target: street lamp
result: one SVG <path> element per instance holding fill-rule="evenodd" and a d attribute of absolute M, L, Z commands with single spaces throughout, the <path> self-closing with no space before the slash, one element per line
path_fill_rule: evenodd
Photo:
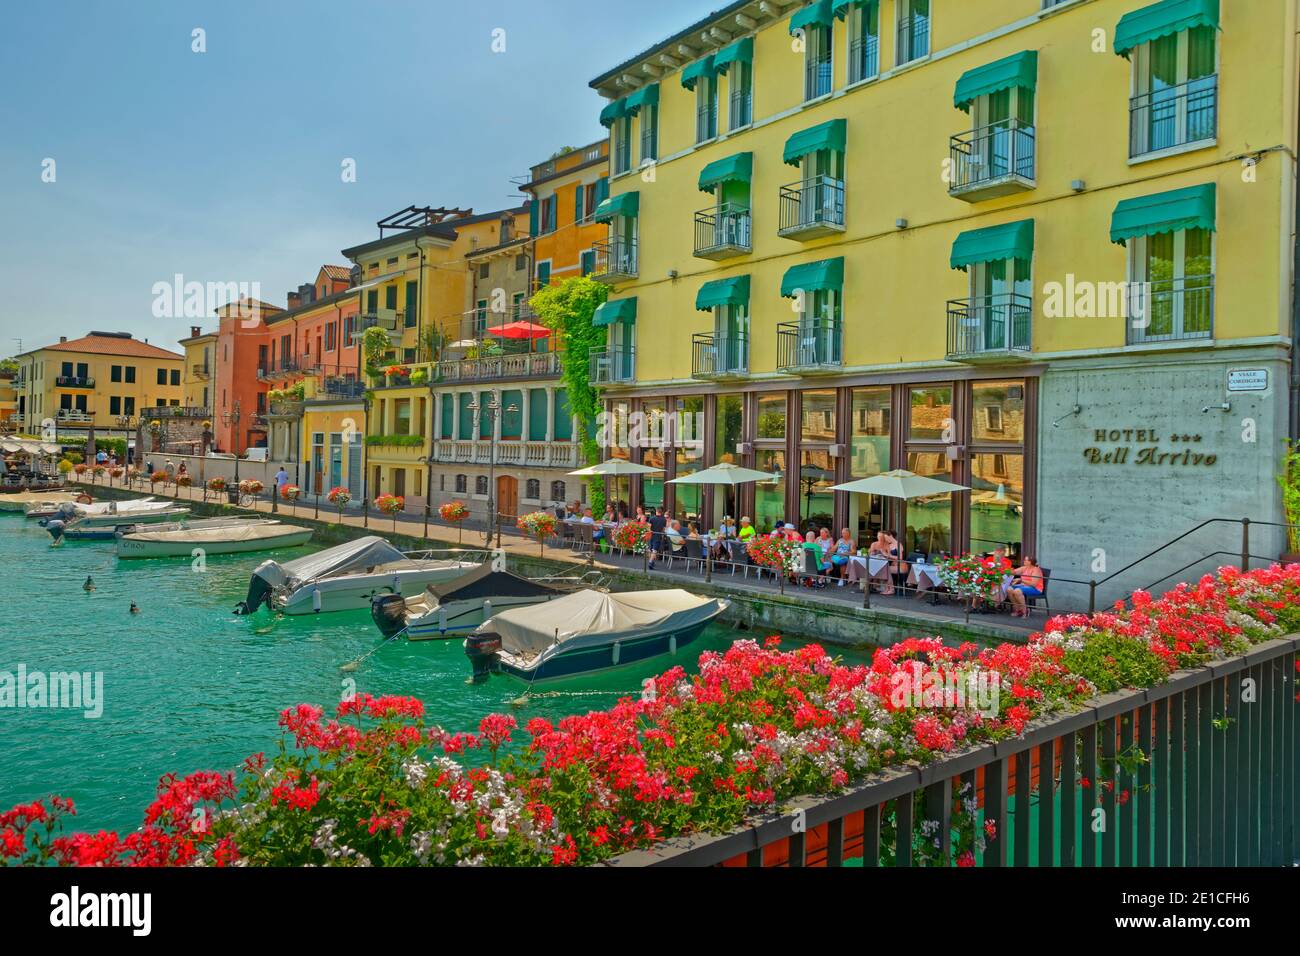
<path fill-rule="evenodd" d="M 489 487 L 487 505 L 488 514 L 487 543 L 491 544 L 493 521 L 496 526 L 497 547 L 501 548 L 501 536 L 499 516 L 496 511 L 495 490 L 496 418 L 503 409 L 498 399 L 494 398 L 485 405 L 481 405 L 476 399 L 466 406 L 472 411 L 488 414 L 491 427 L 491 437 L 489 461 Z M 503 410 L 514 414 L 519 411 L 518 406 L 512 404 Z"/>
<path fill-rule="evenodd" d="M 239 467 L 238 440 L 238 429 L 241 416 L 241 407 L 240 400 L 236 399 L 231 410 L 222 413 L 222 423 L 232 428 L 232 438 L 234 458 L 234 489 L 228 491 L 228 500 L 232 503 L 238 503 Z"/>

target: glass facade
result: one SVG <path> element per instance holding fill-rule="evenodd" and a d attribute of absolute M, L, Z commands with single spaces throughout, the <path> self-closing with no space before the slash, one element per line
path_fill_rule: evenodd
<path fill-rule="evenodd" d="M 760 533 L 770 531 L 777 520 L 786 520 L 785 505 L 786 483 L 786 455 L 784 450 L 774 449 L 760 449 L 755 453 L 756 469 L 767 473 L 782 475 L 779 479 L 769 482 L 755 483 L 755 513 L 753 517 L 753 524 Z"/>
<path fill-rule="evenodd" d="M 922 552 L 931 555 L 952 550 L 952 493 L 946 493 L 926 498 L 908 500 L 906 504 L 906 531 L 903 539 L 906 552 Z M 950 465 L 944 451 L 940 449 L 934 452 L 908 452 L 908 469 L 916 474 L 946 481 L 952 481 Z"/>

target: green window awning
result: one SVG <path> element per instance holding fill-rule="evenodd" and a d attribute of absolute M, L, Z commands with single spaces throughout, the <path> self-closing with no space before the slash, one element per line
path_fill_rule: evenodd
<path fill-rule="evenodd" d="M 635 323 L 637 308 L 637 301 L 635 297 L 607 301 L 596 309 L 592 321 L 593 327 L 604 327 L 618 323 L 631 324 Z"/>
<path fill-rule="evenodd" d="M 659 83 L 653 83 L 639 89 L 625 97 L 625 116 L 637 115 L 642 106 L 657 105 L 659 101 Z"/>
<path fill-rule="evenodd" d="M 797 166 L 804 156 L 822 150 L 844 151 L 846 142 L 846 120 L 841 118 L 829 121 L 795 133 L 786 141 L 784 152 L 784 163 Z"/>
<path fill-rule="evenodd" d="M 710 281 L 701 286 L 697 294 L 696 303 L 697 310 L 708 311 L 720 306 L 733 305 L 744 305 L 748 303 L 750 295 L 750 275 Z"/>
<path fill-rule="evenodd" d="M 725 157 L 708 164 L 701 170 L 698 186 L 701 191 L 710 192 L 720 185 L 733 182 L 750 183 L 752 176 L 753 152 L 744 152 Z"/>
<path fill-rule="evenodd" d="M 1036 90 L 1038 51 L 1030 50 L 1021 52 L 986 65 L 969 70 L 961 76 L 955 88 L 954 106 L 968 112 L 972 103 L 977 97 L 1016 87 L 1031 90 Z"/>
<path fill-rule="evenodd" d="M 815 0 L 817 1 L 800 10 L 792 16 L 789 25 L 789 32 L 792 34 L 809 26 L 829 26 L 834 18 L 831 0 Z"/>
<path fill-rule="evenodd" d="M 832 0 L 832 12 L 834 16 L 841 19 L 845 18 L 850 9 L 857 7 L 866 6 L 878 3 L 878 0 Z"/>
<path fill-rule="evenodd" d="M 1117 205 L 1113 213 L 1110 234 L 1112 242 L 1122 244 L 1133 238 L 1194 228 L 1214 230 L 1216 221 L 1216 184 L 1210 183 L 1176 190 L 1124 200 Z"/>
<path fill-rule="evenodd" d="M 639 212 L 639 191 L 629 191 L 603 200 L 598 206 L 593 216 L 593 220 L 598 222 L 607 221 L 617 216 L 636 217 Z"/>
<path fill-rule="evenodd" d="M 620 98 L 609 103 L 603 108 L 600 114 L 599 120 L 602 126 L 608 128 L 612 126 L 616 120 L 626 115 L 626 98 Z"/>
<path fill-rule="evenodd" d="M 793 266 L 786 271 L 782 279 L 781 292 L 782 297 L 794 297 L 798 291 L 810 292 L 826 290 L 839 290 L 843 284 L 843 256 Z"/>
<path fill-rule="evenodd" d="M 698 80 L 704 77 L 714 75 L 714 56 L 711 54 L 689 64 L 681 72 L 681 85 L 685 88 L 693 91 Z"/>
<path fill-rule="evenodd" d="M 1031 261 L 1034 244 L 1034 220 L 1024 220 L 1005 224 L 963 232 L 957 237 L 952 248 L 950 263 L 952 268 L 964 270 L 971 264 L 1009 259 Z"/>
<path fill-rule="evenodd" d="M 1217 29 L 1220 25 L 1219 0 L 1163 0 L 1153 5 L 1125 14 L 1116 26 L 1113 44 L 1116 53 L 1127 58 L 1132 49 L 1142 44 L 1197 27 L 1212 27 Z"/>
<path fill-rule="evenodd" d="M 714 56 L 713 66 L 716 73 L 725 74 L 732 63 L 751 63 L 753 58 L 753 37 L 745 37 L 731 44 L 717 52 Z"/>

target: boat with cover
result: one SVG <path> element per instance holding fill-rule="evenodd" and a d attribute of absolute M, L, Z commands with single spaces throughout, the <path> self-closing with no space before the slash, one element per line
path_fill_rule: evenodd
<path fill-rule="evenodd" d="M 182 516 L 179 520 L 163 521 L 156 523 L 130 521 L 117 525 L 84 525 L 77 519 L 65 525 L 62 521 L 50 520 L 44 525 L 56 543 L 61 539 L 76 541 L 86 541 L 115 540 L 118 536 L 147 530 L 158 531 L 178 531 L 188 529 L 218 528 L 244 526 L 255 524 L 279 524 L 278 519 L 239 517 L 222 517 L 199 519 Z"/>
<path fill-rule="evenodd" d="M 299 546 L 311 540 L 313 529 L 273 522 L 255 521 L 233 526 L 176 529 L 162 531 L 151 529 L 133 531 L 117 536 L 117 555 L 119 559 L 149 558 L 183 556 L 190 557 L 197 548 L 207 555 L 237 553 Z"/>
<path fill-rule="evenodd" d="M 237 614 L 253 614 L 264 602 L 271 610 L 291 614 L 299 614 L 368 609 L 374 596 L 386 593 L 413 596 L 432 584 L 449 581 L 482 564 L 490 555 L 486 551 L 424 551 L 404 553 L 381 537 L 367 536 L 288 562 L 265 561 L 252 572 L 247 598 L 234 608 Z"/>
<path fill-rule="evenodd" d="M 135 499 L 92 502 L 88 495 L 79 495 L 76 500 L 55 502 L 43 501 L 34 503 L 25 510 L 25 517 L 33 519 L 47 519 L 54 516 L 63 519 L 83 516 L 117 514 L 143 514 L 174 507 L 175 503 L 150 497 Z"/>
<path fill-rule="evenodd" d="M 681 589 L 613 593 L 587 589 L 540 605 L 502 611 L 478 627 L 465 641 L 465 651 L 471 662 L 474 682 L 485 680 L 493 673 L 505 674 L 530 684 L 543 680 L 580 676 L 675 653 L 699 638 L 706 625 L 729 607 L 729 600 L 699 597 Z"/>
<path fill-rule="evenodd" d="M 485 563 L 449 581 L 428 586 L 425 590 L 411 597 L 394 594 L 376 595 L 371 602 L 372 617 L 384 636 L 389 637 L 404 631 L 410 640 L 425 640 L 463 636 L 497 613 L 508 609 L 545 603 L 585 587 L 599 586 L 605 580 L 601 572 L 590 572 L 582 576 L 527 578 L 508 571 L 494 570 L 491 563 Z"/>

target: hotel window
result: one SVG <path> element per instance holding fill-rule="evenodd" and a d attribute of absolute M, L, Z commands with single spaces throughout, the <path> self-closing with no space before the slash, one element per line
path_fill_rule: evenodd
<path fill-rule="evenodd" d="M 527 479 L 525 486 L 525 498 L 534 501 L 540 500 L 540 481 L 537 479 Z"/>
<path fill-rule="evenodd" d="M 729 130 L 733 131 L 750 125 L 753 121 L 753 68 L 751 62 L 741 61 L 732 65 L 727 72 L 729 80 Z"/>
<path fill-rule="evenodd" d="M 585 208 L 583 219 L 589 219 L 595 212 L 596 207 L 599 202 L 599 183 L 592 183 L 583 187 L 585 198 Z"/>
<path fill-rule="evenodd" d="M 481 475 L 476 477 L 475 488 L 475 494 L 478 496 L 485 496 L 488 494 L 489 484 L 488 477 Z"/>
<path fill-rule="evenodd" d="M 711 71 L 699 77 L 695 87 L 696 97 L 696 142 L 700 143 L 716 138 L 718 133 L 717 112 L 718 85 L 716 75 Z"/>
<path fill-rule="evenodd" d="M 550 488 L 551 499 L 558 503 L 562 503 L 566 501 L 567 495 L 566 483 L 561 480 L 552 481 Z"/>
<path fill-rule="evenodd" d="M 930 51 L 931 11 L 931 0 L 898 0 L 897 61 L 899 66 L 927 56 Z"/>
<path fill-rule="evenodd" d="M 553 194 L 544 198 L 541 203 L 541 234 L 545 235 L 555 232 L 557 227 L 557 196 Z"/>
<path fill-rule="evenodd" d="M 396 312 L 398 303 L 398 289 L 395 283 L 385 287 L 385 309 Z"/>
<path fill-rule="evenodd" d="M 1198 26 L 1139 44 L 1132 52 L 1133 95 L 1130 104 L 1130 157 L 1135 158 L 1165 150 L 1197 144 L 1208 145 L 1215 141 L 1217 132 L 1217 29 L 1212 26 Z"/>
<path fill-rule="evenodd" d="M 580 253 L 580 263 L 581 275 L 585 277 L 595 270 L 595 249 L 588 249 Z"/>
<path fill-rule="evenodd" d="M 454 482 L 454 489 L 455 493 L 463 494 L 467 492 L 467 476 L 464 474 L 456 474 Z"/>
<path fill-rule="evenodd" d="M 639 112 L 640 134 L 640 164 L 656 161 L 658 157 L 658 103 L 647 103 L 641 107 Z"/>
<path fill-rule="evenodd" d="M 122 381 L 122 367 L 119 365 L 113 365 L 110 369 L 110 382 L 119 383 Z"/>
<path fill-rule="evenodd" d="M 1212 335 L 1214 292 L 1213 262 L 1214 258 L 1213 231 L 1203 228 L 1192 228 L 1137 237 L 1129 242 L 1131 286 L 1130 307 L 1127 325 L 1129 342 L 1134 343 L 1208 337 Z"/>
<path fill-rule="evenodd" d="M 109 411 L 111 416 L 119 416 L 121 413 L 121 398 L 118 396 L 110 396 L 110 406 Z"/>
<path fill-rule="evenodd" d="M 880 5 L 879 0 L 867 0 L 867 2 L 855 3 L 849 14 L 849 82 L 853 83 L 876 77 L 879 72 L 879 23 Z"/>
<path fill-rule="evenodd" d="M 804 34 L 804 101 L 811 100 L 831 93 L 832 85 L 832 28 L 830 24 L 810 23 L 802 27 Z"/>
<path fill-rule="evenodd" d="M 167 385 L 167 370 L 164 368 L 160 368 L 156 370 L 156 383 L 159 385 Z M 66 368 L 65 375 L 71 375 L 71 366 L 65 363 Z"/>
<path fill-rule="evenodd" d="M 132 366 L 124 366 L 125 382 L 128 383 L 136 383 L 136 367 Z"/>
<path fill-rule="evenodd" d="M 628 172 L 631 167 L 632 124 L 630 116 L 623 115 L 617 118 L 611 127 L 612 131 L 614 153 L 613 160 L 613 175 L 619 175 Z"/>
<path fill-rule="evenodd" d="M 180 370 L 170 370 L 170 386 L 180 386 Z"/>

